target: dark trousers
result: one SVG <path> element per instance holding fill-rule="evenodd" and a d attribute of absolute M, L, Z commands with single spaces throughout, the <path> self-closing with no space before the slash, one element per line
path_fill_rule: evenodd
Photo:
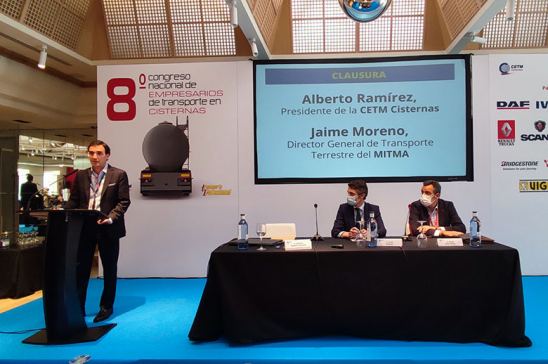
<path fill-rule="evenodd" d="M 98 246 L 104 274 L 104 285 L 99 306 L 106 308 L 112 308 L 115 300 L 117 277 L 117 264 L 119 253 L 119 238 L 111 236 L 108 232 L 109 226 L 98 226 L 95 221 L 88 221 L 84 225 L 81 237 L 78 254 L 77 279 L 77 286 L 82 310 L 84 313 L 88 285 L 96 246 Z"/>

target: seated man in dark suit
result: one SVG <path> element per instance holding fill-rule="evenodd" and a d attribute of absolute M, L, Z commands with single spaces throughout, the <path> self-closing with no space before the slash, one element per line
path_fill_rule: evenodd
<path fill-rule="evenodd" d="M 411 235 L 418 235 L 421 231 L 430 236 L 458 237 L 466 232 L 466 227 L 462 222 L 452 202 L 446 200 L 440 199 L 441 189 L 439 182 L 431 180 L 428 180 L 423 183 L 421 190 L 421 198 L 417 201 L 415 201 L 409 205 L 409 225 Z M 421 228 L 419 221 L 427 221 Z"/>
<path fill-rule="evenodd" d="M 373 212 L 377 223 L 378 238 L 386 236 L 386 229 L 383 222 L 379 207 L 365 202 L 368 192 L 368 188 L 365 180 L 354 180 L 348 183 L 347 196 L 347 202 L 340 205 L 336 217 L 331 233 L 332 237 L 345 238 L 354 238 L 358 232 L 358 223 L 363 216 L 365 223 L 369 219 L 370 213 Z"/>

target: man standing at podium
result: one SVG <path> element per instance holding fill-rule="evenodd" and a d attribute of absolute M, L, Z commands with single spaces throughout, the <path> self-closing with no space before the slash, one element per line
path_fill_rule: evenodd
<path fill-rule="evenodd" d="M 104 321 L 112 315 L 117 283 L 117 263 L 119 252 L 119 239 L 126 235 L 124 220 L 124 215 L 130 204 L 128 176 L 125 171 L 112 166 L 107 163 L 110 156 L 110 148 L 104 141 L 96 140 L 88 145 L 88 156 L 92 168 L 78 171 L 71 190 L 71 194 L 66 208 L 88 209 L 100 211 L 105 217 L 89 221 L 85 224 L 82 232 L 78 255 L 77 283 L 82 311 L 85 313 L 85 305 L 87 290 L 95 249 L 98 244 L 104 274 L 104 286 L 100 302 L 100 312 L 94 317 L 94 322 Z"/>

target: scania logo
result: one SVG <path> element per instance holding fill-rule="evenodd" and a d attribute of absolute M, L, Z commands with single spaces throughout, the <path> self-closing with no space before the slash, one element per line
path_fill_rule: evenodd
<path fill-rule="evenodd" d="M 546 126 L 546 122 L 542 120 L 539 120 L 534 123 L 535 128 L 538 132 L 542 132 L 545 128 Z"/>
<path fill-rule="evenodd" d="M 522 134 L 520 138 L 521 138 L 522 141 L 548 141 L 548 134 L 534 134 L 530 133 L 532 134 Z M 538 120 L 533 123 L 533 124 L 538 133 L 540 133 L 544 131 L 546 126 L 546 122 L 542 120 Z"/>

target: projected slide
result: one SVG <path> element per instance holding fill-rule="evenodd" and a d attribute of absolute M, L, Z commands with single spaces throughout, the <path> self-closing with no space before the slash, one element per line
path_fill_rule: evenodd
<path fill-rule="evenodd" d="M 319 63 L 255 62 L 255 175 L 257 183 L 318 182 L 335 182 L 363 176 L 371 181 L 413 181 L 431 177 L 441 180 L 470 180 L 472 176 L 471 122 L 468 92 L 469 88 L 469 59 L 465 55 L 440 58 L 384 60 L 380 62 L 358 62 L 334 61 Z"/>

